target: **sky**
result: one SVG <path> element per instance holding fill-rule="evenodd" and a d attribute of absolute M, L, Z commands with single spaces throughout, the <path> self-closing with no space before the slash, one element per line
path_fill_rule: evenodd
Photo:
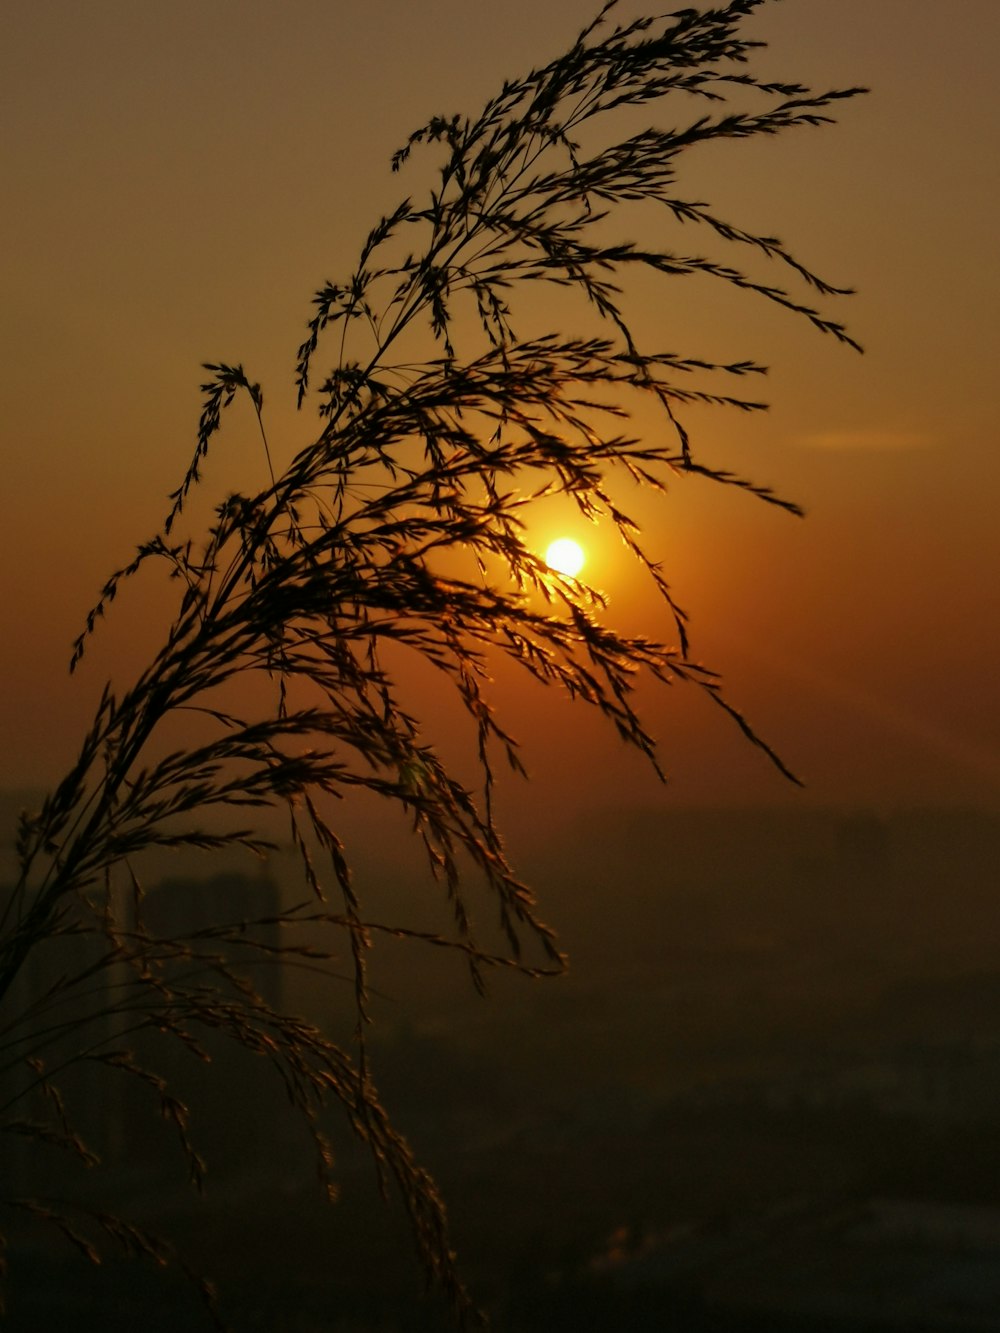
<path fill-rule="evenodd" d="M 996 337 L 1000 268 L 996 238 L 1000 113 L 994 54 L 1000 47 L 1000 5 L 985 0 L 782 0 L 753 20 L 761 70 L 821 88 L 865 84 L 872 94 L 842 107 L 838 126 L 718 149 L 691 163 L 691 186 L 736 222 L 778 234 L 807 264 L 858 293 L 832 309 L 866 348 L 863 358 L 755 301 L 670 289 L 639 293 L 638 319 L 654 338 L 689 356 L 748 356 L 768 362 L 770 413 L 757 419 L 695 415 L 694 443 L 804 505 L 805 522 L 739 496 L 684 483 L 647 516 L 647 534 L 693 624 L 694 655 L 722 672 L 729 695 L 806 783 L 793 789 L 716 713 L 681 689 L 642 698 L 672 781 L 666 789 L 593 720 L 501 680 L 510 728 L 524 737 L 542 808 L 568 815 L 603 805 L 816 803 L 887 808 L 960 803 L 996 808 L 1000 799 L 1000 637 Z M 264 387 L 274 448 L 286 459 L 309 439 L 314 421 L 295 416 L 292 366 L 316 286 L 347 273 L 373 220 L 430 179 L 430 161 L 393 178 L 388 157 L 431 113 L 476 110 L 506 77 L 557 55 L 594 12 L 585 0 L 421 0 L 216 0 L 137 5 L 131 0 L 47 0 L 3 8 L 0 377 L 4 518 L 0 531 L 0 786 L 45 788 L 69 765 L 105 675 L 124 682 L 141 664 L 163 605 L 125 596 L 86 670 L 71 680 L 66 670 L 71 644 L 105 577 L 155 530 L 193 451 L 202 361 L 241 361 Z M 669 628 L 622 555 L 598 534 L 574 532 L 589 548 L 588 578 L 608 593 L 615 617 L 660 638 Z M 261 462 L 235 428 L 214 481 L 250 487 Z"/>

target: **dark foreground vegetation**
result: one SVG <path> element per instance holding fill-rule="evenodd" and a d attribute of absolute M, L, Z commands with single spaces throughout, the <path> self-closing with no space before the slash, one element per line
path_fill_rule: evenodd
<path fill-rule="evenodd" d="M 298 403 L 317 412 L 314 440 L 294 456 L 269 434 L 261 385 L 237 362 L 209 363 L 194 453 L 160 528 L 105 585 L 71 657 L 87 671 L 100 620 L 132 582 L 164 575 L 177 590 L 173 619 L 135 680 L 109 680 L 64 781 L 19 819 L 15 879 L 0 908 L 0 1131 L 14 1158 L 0 1201 L 12 1253 L 11 1323 L 28 1289 L 44 1302 L 63 1287 L 46 1247 L 23 1252 L 21 1238 L 40 1228 L 114 1275 L 110 1306 L 94 1318 L 103 1330 L 147 1307 L 117 1275 L 116 1256 L 165 1271 L 221 1319 L 205 1270 L 275 1275 L 242 1309 L 230 1275 L 227 1296 L 249 1327 L 277 1302 L 272 1327 L 309 1327 L 302 1302 L 343 1309 L 359 1268 L 336 1230 L 366 1227 L 360 1188 L 324 1222 L 302 1196 L 290 1131 L 279 1130 L 272 1099 L 292 1107 L 326 1196 L 343 1196 L 355 1170 L 398 1199 L 421 1264 L 462 1322 L 481 1318 L 455 1263 L 442 1195 L 383 1101 L 376 1075 L 408 1052 L 379 1037 L 378 960 L 401 941 L 422 952 L 420 970 L 451 953 L 478 989 L 488 974 L 553 975 L 565 969 L 564 953 L 508 857 L 495 817 L 497 769 L 521 770 L 519 746 L 493 704 L 497 667 L 589 705 L 660 772 L 656 748 L 636 709 L 637 683 L 682 685 L 713 704 L 785 772 L 690 649 L 686 616 L 631 510 L 639 491 L 665 500 L 679 478 L 731 488 L 795 514 L 770 488 L 704 461 L 682 420 L 692 406 L 755 412 L 763 405 L 741 389 L 765 370 L 751 358 L 719 362 L 669 328 L 644 338 L 630 314 L 638 285 L 690 280 L 728 289 L 854 348 L 845 327 L 818 308 L 842 293 L 772 237 L 733 224 L 685 192 L 679 171 L 684 152 L 822 124 L 855 89 L 819 92 L 754 76 L 746 25 L 762 0 L 617 23 L 612 0 L 562 56 L 503 86 L 477 117 L 436 116 L 406 140 L 392 167 L 429 152 L 436 177 L 372 227 L 354 271 L 319 288 L 293 370 Z M 600 591 L 549 568 L 529 538 L 533 508 L 554 499 L 615 534 L 658 600 L 671 642 L 615 629 Z M 561 1271 L 588 1210 L 579 1162 L 556 1209 L 550 1184 L 526 1171 L 534 1157 L 482 1108 L 476 1147 L 425 1148 L 446 1181 L 485 1172 L 475 1205 L 505 1245 L 497 1192 L 506 1180 L 552 1209 L 545 1246 Z M 357 874 L 345 797 L 380 804 L 386 829 L 407 822 L 441 908 L 431 924 L 388 911 L 380 882 Z M 209 871 L 196 890 L 154 881 L 151 856 L 163 850 L 268 854 L 276 812 L 299 868 L 271 890 L 249 875 L 242 899 Z M 217 434 L 237 399 L 261 466 L 259 491 L 210 495 Z M 283 978 L 327 972 L 337 1000 L 302 1011 Z M 437 742 L 447 696 L 470 741 L 464 761 Z M 572 304 L 570 333 L 538 326 L 538 293 Z M 367 1309 L 395 1284 L 382 1260 L 360 1265 Z M 367 1167 L 352 1167 L 341 1143 L 346 1128 L 367 1149 Z M 254 1223 L 242 1192 L 280 1189 Z M 206 1198 L 180 1202 L 168 1161 Z M 508 1037 L 473 1054 L 502 1071 Z M 437 679 L 431 705 L 411 688 L 421 670 Z M 489 1277 L 483 1294 L 503 1306 L 508 1286 Z M 646 241 L 621 232 L 643 213 Z M 285 1288 L 301 1270 L 306 1291 L 295 1301 Z M 417 1113 L 400 1091 L 400 1125 Z"/>

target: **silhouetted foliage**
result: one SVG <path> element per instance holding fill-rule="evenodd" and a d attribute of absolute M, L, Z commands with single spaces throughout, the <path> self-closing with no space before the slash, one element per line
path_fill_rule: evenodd
<path fill-rule="evenodd" d="M 436 158 L 438 176 L 422 203 L 406 199 L 369 232 L 353 275 L 321 286 L 296 364 L 298 402 L 319 414 L 316 439 L 282 468 L 265 435 L 263 392 L 240 364 L 209 364 L 195 453 L 160 531 L 106 584 L 72 656 L 74 666 L 123 581 L 154 562 L 178 583 L 177 609 L 160 649 L 131 686 L 107 686 L 74 766 L 37 812 L 24 814 L 19 832 L 20 877 L 6 903 L 0 947 L 2 1061 L 10 1087 L 2 1128 L 91 1158 L 58 1092 L 67 1067 L 84 1061 L 139 1081 L 175 1128 L 196 1186 L 204 1172 L 182 1102 L 134 1050 L 143 1033 L 162 1033 L 200 1053 L 207 1029 L 266 1056 L 313 1132 L 324 1178 L 330 1158 L 320 1112 L 338 1102 L 409 1210 L 420 1255 L 463 1319 L 475 1314 L 455 1269 L 442 1200 L 381 1106 L 366 1053 L 366 957 L 380 931 L 464 952 L 477 986 L 491 967 L 558 973 L 564 958 L 506 857 L 491 802 L 496 755 L 521 770 L 517 745 L 490 703 L 489 658 L 500 654 L 538 681 L 592 705 L 657 767 L 655 748 L 632 703 L 641 674 L 706 693 L 781 769 L 782 763 L 722 695 L 716 675 L 690 658 L 683 612 L 619 495 L 633 488 L 661 491 L 676 473 L 696 474 L 798 512 L 763 486 L 700 462 L 678 414 L 691 402 L 755 411 L 763 404 L 714 384 L 759 376 L 754 360 L 719 364 L 642 345 L 629 323 L 627 283 L 699 274 L 781 307 L 844 344 L 856 345 L 842 326 L 784 287 L 675 245 L 691 234 L 764 259 L 820 299 L 840 295 L 773 238 L 739 228 L 683 193 L 679 155 L 706 141 L 740 139 L 820 124 L 857 88 L 817 94 L 796 83 L 763 82 L 748 71 L 755 45 L 740 27 L 765 0 L 746 0 L 613 26 L 612 0 L 563 56 L 503 86 L 478 117 L 436 116 L 410 137 L 391 163 L 401 172 L 418 149 Z M 149 930 L 136 858 L 152 847 L 268 849 L 252 822 L 201 822 L 210 810 L 229 814 L 284 806 L 309 895 L 264 925 L 297 933 L 273 947 L 244 922 L 221 921 L 173 936 Z M 453 935 L 423 935 L 372 918 L 324 799 L 359 788 L 405 810 L 454 909 Z M 621 634 L 606 624 L 601 593 L 549 569 L 524 536 L 530 507 L 551 494 L 567 495 L 585 517 L 611 523 L 674 617 L 673 645 Z M 356 1032 L 347 1042 L 271 1004 L 241 961 L 275 947 L 284 964 L 331 965 L 345 937 L 353 960 Z M 226 495 L 205 534 L 185 533 L 189 501 L 228 406 L 245 394 L 259 419 L 271 481 L 260 493 Z M 400 698 L 400 648 L 432 663 L 475 723 L 480 788 L 472 791 L 445 766 Z M 160 1262 L 172 1257 L 161 1243 L 116 1218 L 70 1212 L 42 1195 L 1 1201 L 52 1220 L 90 1258 L 108 1242 Z M 531 289 L 553 284 L 577 293 L 585 335 L 518 336 L 522 302 Z M 619 208 L 647 200 L 663 206 L 662 249 L 608 239 Z M 483 946 L 466 899 L 470 874 L 489 887 L 507 941 L 505 953 Z M 17 981 L 55 941 L 80 935 L 90 943 L 25 999 Z M 154 748 L 165 718 L 194 709 L 206 727 L 202 740 L 165 755 Z M 229 711 L 224 688 L 249 672 L 268 681 L 271 705 L 257 714 Z M 675 127 L 630 129 L 620 141 L 595 147 L 592 125 L 626 123 L 637 108 Z M 629 433 L 631 411 L 643 399 L 655 403 L 664 424 L 654 437 Z M 756 111 L 734 109 L 733 95 L 760 100 Z"/>

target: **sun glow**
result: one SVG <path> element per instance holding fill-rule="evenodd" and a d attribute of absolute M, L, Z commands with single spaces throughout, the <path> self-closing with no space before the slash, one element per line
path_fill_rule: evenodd
<path fill-rule="evenodd" d="M 585 555 L 581 546 L 574 540 L 567 538 L 561 538 L 552 542 L 548 547 L 545 554 L 545 560 L 549 567 L 558 572 L 573 577 L 577 576 L 585 563 Z"/>

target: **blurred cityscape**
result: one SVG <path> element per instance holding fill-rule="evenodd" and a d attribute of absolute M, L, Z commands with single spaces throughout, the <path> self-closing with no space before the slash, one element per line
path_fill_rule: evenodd
<path fill-rule="evenodd" d="M 500 1330 L 779 1330 L 1000 1330 L 1000 816 L 961 808 L 893 813 L 763 809 L 601 813 L 523 850 L 524 870 L 573 960 L 568 977 L 540 982 L 498 973 L 481 1001 L 456 962 L 391 941 L 375 953 L 373 1059 L 384 1101 L 449 1200 L 455 1243 L 468 1284 Z M 68 1090 L 106 1167 L 94 1204 L 170 1234 L 192 1266 L 216 1278 L 224 1308 L 238 1328 L 288 1332 L 446 1329 L 448 1313 L 434 1295 L 424 1297 L 401 1205 L 380 1203 L 371 1164 L 334 1120 L 341 1202 L 331 1209 L 320 1200 L 303 1130 L 291 1120 L 282 1088 L 256 1058 L 210 1036 L 211 1065 L 173 1043 L 141 1052 L 192 1109 L 192 1136 L 210 1164 L 204 1199 L 189 1189 L 168 1129 L 141 1088 L 94 1064 Z M 91 1270 L 64 1239 L 29 1221 L 9 1235 L 8 1328 L 180 1329 L 208 1326 L 183 1280 L 122 1263 Z M 280 860 L 266 874 L 163 878 L 148 896 L 149 929 L 263 919 L 297 895 Z M 56 1150 L 4 1135 L 4 1195 L 44 1188 L 77 1199 L 90 1176 Z M 351 1019 L 349 982 L 333 988 L 272 970 L 257 983 L 273 1003 Z M 387 912 L 413 892 L 398 849 L 376 849 L 363 874 L 387 888 Z M 24 973 L 20 1001 L 44 988 L 42 976 Z"/>

